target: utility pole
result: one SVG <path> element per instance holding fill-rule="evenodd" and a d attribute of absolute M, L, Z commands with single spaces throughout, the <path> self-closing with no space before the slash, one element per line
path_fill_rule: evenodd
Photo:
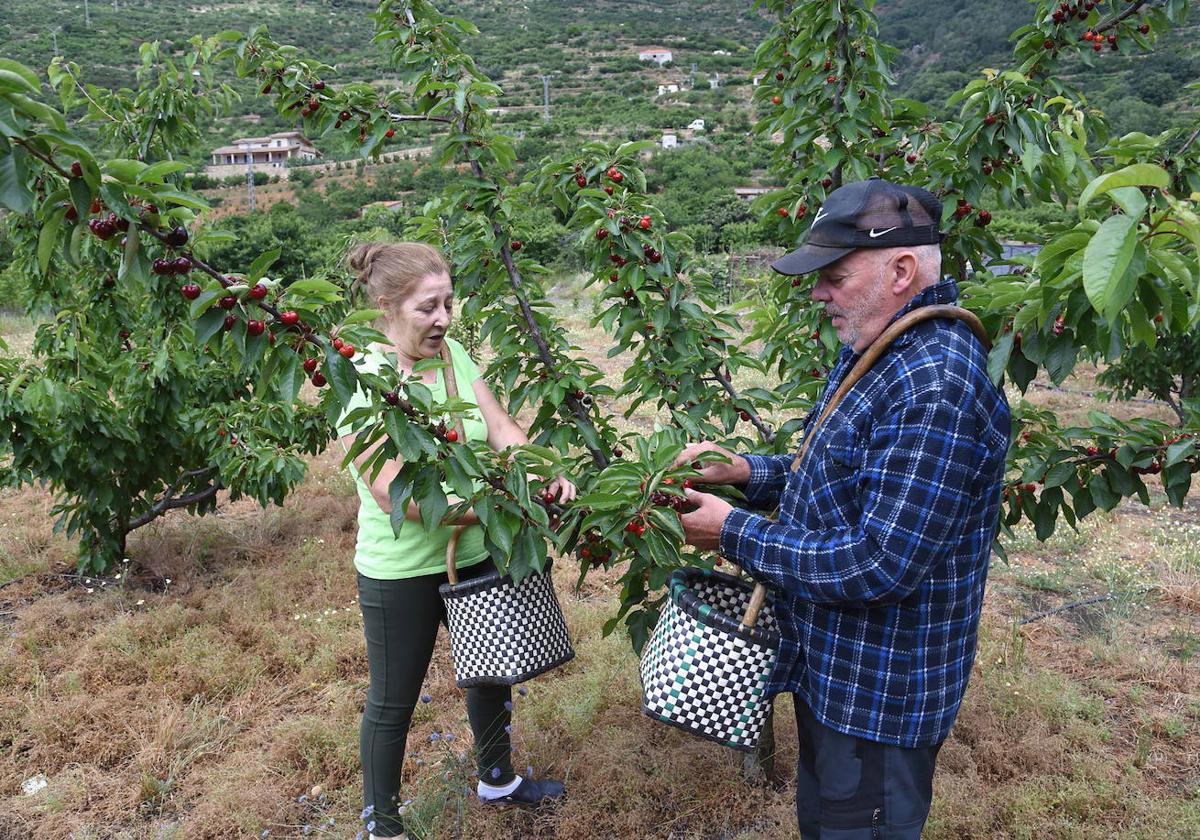
<path fill-rule="evenodd" d="M 62 27 L 54 27 L 51 31 L 52 38 L 53 44 L 53 51 L 55 56 L 59 55 L 57 40 L 57 33 Z"/>
<path fill-rule="evenodd" d="M 694 89 L 695 85 L 695 79 L 697 70 L 697 66 L 694 61 L 691 65 L 689 80 L 689 89 Z"/>
<path fill-rule="evenodd" d="M 547 121 L 551 120 L 549 94 L 549 85 L 550 75 L 539 75 L 543 85 L 543 120 Z"/>
<path fill-rule="evenodd" d="M 90 14 L 88 0 L 84 0 L 85 18 L 85 24 L 90 30 Z"/>
<path fill-rule="evenodd" d="M 253 212 L 256 208 L 256 203 L 254 187 L 254 173 L 252 167 L 252 150 L 246 149 L 246 179 L 247 199 L 248 209 Z"/>

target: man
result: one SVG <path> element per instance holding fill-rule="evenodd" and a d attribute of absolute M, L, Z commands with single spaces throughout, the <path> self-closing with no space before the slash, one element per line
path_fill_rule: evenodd
<path fill-rule="evenodd" d="M 803 839 L 839 840 L 918 838 L 928 814 L 936 756 L 954 721 L 970 675 L 992 540 L 996 532 L 1010 421 L 1006 399 L 986 375 L 987 352 L 964 322 L 939 318 L 920 322 L 898 338 L 820 427 L 798 471 L 790 471 L 792 456 L 735 455 L 708 443 L 690 445 L 678 462 L 693 461 L 701 451 L 723 452 L 730 460 L 703 468 L 701 482 L 741 485 L 751 505 L 763 512 L 779 508 L 778 521 L 730 505 L 715 495 L 688 491 L 698 508 L 681 517 L 689 544 L 719 552 L 772 590 L 783 643 L 768 693 L 793 692 L 800 743 L 796 809 Z M 772 265 L 783 275 L 818 274 L 810 297 L 823 305 L 844 346 L 819 404 L 807 420 L 806 433 L 859 356 L 892 321 L 917 307 L 955 302 L 958 286 L 940 275 L 941 203 L 927 191 L 874 178 L 835 189 L 814 219 L 806 244 Z"/>

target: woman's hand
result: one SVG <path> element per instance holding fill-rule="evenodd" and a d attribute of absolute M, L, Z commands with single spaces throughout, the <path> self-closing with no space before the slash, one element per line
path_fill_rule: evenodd
<path fill-rule="evenodd" d="M 562 476 L 558 476 L 546 485 L 545 490 L 551 494 L 558 503 L 564 504 L 575 499 L 578 492 L 576 487 L 570 480 Z"/>

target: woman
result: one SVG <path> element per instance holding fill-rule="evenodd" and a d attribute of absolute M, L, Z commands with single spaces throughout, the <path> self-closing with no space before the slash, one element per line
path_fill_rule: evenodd
<path fill-rule="evenodd" d="M 404 830 L 397 803 L 407 732 L 432 653 L 439 623 L 445 623 L 444 605 L 437 588 L 446 581 L 445 548 L 453 525 L 479 523 L 472 511 L 428 534 L 422 528 L 418 505 L 410 501 L 398 538 L 390 523 L 389 484 L 398 472 L 398 464 L 390 461 L 371 482 L 361 472 L 370 450 L 354 459 L 354 474 L 360 501 L 355 562 L 371 676 L 360 734 L 366 805 L 372 808 L 373 840 L 402 835 Z M 412 374 L 417 362 L 439 356 L 448 345 L 461 397 L 478 405 L 462 417 L 467 440 L 485 441 L 497 450 L 529 442 L 527 436 L 499 404 L 462 346 L 446 336 L 452 319 L 453 292 L 447 264 L 435 249 L 419 243 L 371 243 L 354 248 L 349 260 L 374 307 L 385 312 L 387 345 L 369 347 L 359 369 L 376 371 L 390 353 L 397 369 L 419 377 L 440 401 L 446 395 L 442 368 Z M 558 781 L 523 779 L 512 771 L 510 737 L 511 688 L 488 686 L 467 689 L 467 711 L 475 738 L 479 774 L 478 795 L 486 803 L 531 806 L 563 796 L 563 785 Z M 494 570 L 478 528 L 464 530 L 455 555 L 461 581 L 481 576 Z M 557 478 L 546 488 L 563 503 L 574 498 L 577 490 L 566 478 Z M 355 437 L 344 427 L 342 443 L 349 448 Z M 361 393 L 346 411 L 367 403 Z"/>

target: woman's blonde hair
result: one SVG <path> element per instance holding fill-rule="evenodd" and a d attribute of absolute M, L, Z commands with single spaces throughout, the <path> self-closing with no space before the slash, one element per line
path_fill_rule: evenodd
<path fill-rule="evenodd" d="M 449 268 L 445 260 L 437 250 L 423 243 L 411 242 L 390 243 L 386 242 L 372 242 L 358 245 L 350 250 L 347 263 L 356 273 L 356 287 L 363 290 L 372 306 L 383 309 L 379 302 L 386 300 L 393 307 L 400 303 L 420 280 L 430 275 L 449 274 Z"/>

